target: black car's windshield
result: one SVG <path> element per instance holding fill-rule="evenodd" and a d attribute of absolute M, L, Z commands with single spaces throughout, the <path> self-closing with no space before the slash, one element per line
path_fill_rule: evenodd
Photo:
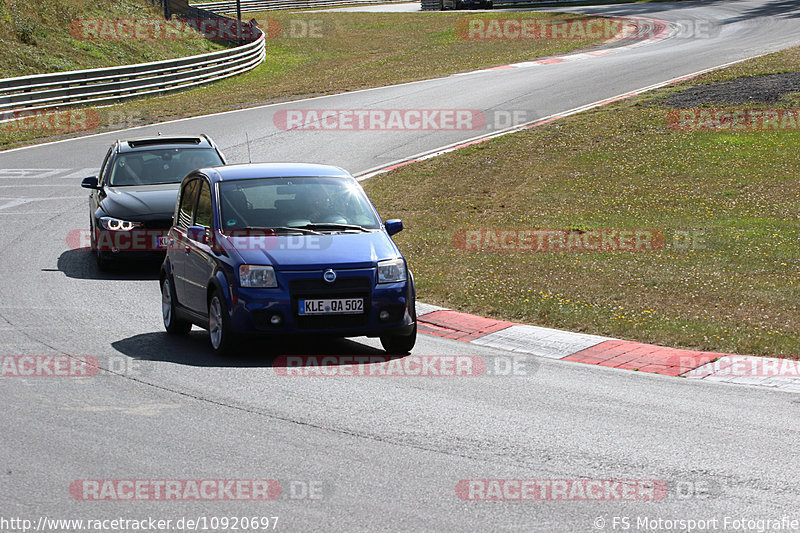
<path fill-rule="evenodd" d="M 315 177 L 294 177 L 290 178 L 267 178 L 220 182 L 219 187 L 222 229 L 226 231 L 248 228 L 296 228 L 323 232 L 366 231 L 379 229 L 380 223 L 361 188 L 353 178 Z"/>
<path fill-rule="evenodd" d="M 179 183 L 187 173 L 198 168 L 220 165 L 224 164 L 215 149 L 209 148 L 176 148 L 172 149 L 162 149 L 144 150 L 121 154 L 116 159 L 107 183 L 115 187 L 124 186 L 151 185 L 169 183 Z"/>

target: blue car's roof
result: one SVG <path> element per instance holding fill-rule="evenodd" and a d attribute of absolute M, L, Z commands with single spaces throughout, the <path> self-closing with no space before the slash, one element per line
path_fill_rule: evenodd
<path fill-rule="evenodd" d="M 245 164 L 235 164 L 201 169 L 212 181 L 219 181 L 277 177 L 302 177 L 306 176 L 313 177 L 319 176 L 342 177 L 352 177 L 348 172 L 338 167 L 327 165 L 303 163 L 249 163 Z"/>

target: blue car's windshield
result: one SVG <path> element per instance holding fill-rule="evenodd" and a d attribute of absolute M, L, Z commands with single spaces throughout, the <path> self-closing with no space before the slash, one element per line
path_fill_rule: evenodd
<path fill-rule="evenodd" d="M 219 191 L 222 227 L 223 231 L 251 228 L 305 228 L 320 231 L 374 230 L 380 228 L 380 222 L 361 188 L 353 178 L 319 177 L 293 177 L 289 178 L 266 178 L 219 182 Z"/>
<path fill-rule="evenodd" d="M 180 183 L 184 176 L 193 170 L 199 168 L 222 165 L 223 163 L 218 153 L 213 148 L 175 148 L 169 149 L 140 150 L 133 152 L 120 154 L 114 163 L 108 182 L 112 187 L 151 185 L 169 183 Z"/>

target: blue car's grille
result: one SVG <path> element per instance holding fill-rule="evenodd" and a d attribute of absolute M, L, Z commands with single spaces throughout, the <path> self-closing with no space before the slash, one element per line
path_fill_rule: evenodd
<path fill-rule="evenodd" d="M 305 294 L 316 294 L 321 292 L 325 294 L 335 294 L 345 290 L 358 290 L 371 291 L 372 283 L 370 279 L 365 277 L 341 277 L 332 283 L 324 281 L 321 276 L 317 279 L 298 279 L 290 281 L 290 291 L 294 294 L 295 292 Z"/>
<path fill-rule="evenodd" d="M 371 303 L 371 296 L 372 282 L 370 278 L 362 277 L 341 277 L 331 284 L 320 279 L 300 279 L 290 281 L 290 290 L 294 321 L 299 329 L 338 329 L 357 328 L 367 325 Z M 335 315 L 303 316 L 299 315 L 299 302 L 300 298 L 364 298 L 364 313 L 355 315 Z"/>

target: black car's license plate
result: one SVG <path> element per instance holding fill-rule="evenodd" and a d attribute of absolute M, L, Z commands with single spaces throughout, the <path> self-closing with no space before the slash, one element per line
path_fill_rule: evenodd
<path fill-rule="evenodd" d="M 168 245 L 168 236 L 164 235 L 157 235 L 153 237 L 153 248 L 159 250 L 163 249 L 167 249 Z"/>

